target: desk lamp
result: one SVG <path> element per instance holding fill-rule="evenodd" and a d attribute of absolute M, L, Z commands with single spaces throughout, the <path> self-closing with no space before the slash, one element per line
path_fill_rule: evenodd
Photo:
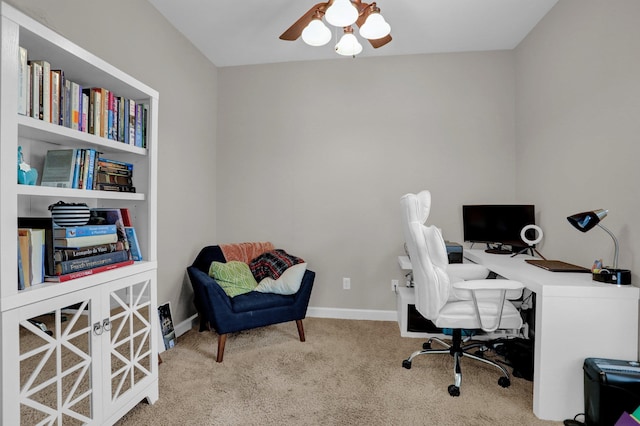
<path fill-rule="evenodd" d="M 593 280 L 614 284 L 631 284 L 631 274 L 630 270 L 618 269 L 618 262 L 619 246 L 618 241 L 614 234 L 607 228 L 600 224 L 600 221 L 607 216 L 609 210 L 600 209 L 576 214 L 567 217 L 568 221 L 577 229 L 583 232 L 587 232 L 597 225 L 611 236 L 614 242 L 614 249 L 615 247 L 613 268 L 604 268 L 599 271 L 594 271 L 593 276 Z"/>

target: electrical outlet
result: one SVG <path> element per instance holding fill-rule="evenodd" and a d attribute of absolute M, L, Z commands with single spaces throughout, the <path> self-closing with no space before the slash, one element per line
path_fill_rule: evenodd
<path fill-rule="evenodd" d="M 350 278 L 345 278 L 347 277 L 343 278 L 343 289 L 345 290 L 349 290 L 351 287 L 351 283 Z"/>
<path fill-rule="evenodd" d="M 395 279 L 392 279 L 391 282 L 391 291 L 396 292 L 397 288 L 399 284 L 399 280 Z"/>

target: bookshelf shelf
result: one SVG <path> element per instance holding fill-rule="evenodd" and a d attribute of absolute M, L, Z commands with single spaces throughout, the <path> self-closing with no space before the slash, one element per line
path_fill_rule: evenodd
<path fill-rule="evenodd" d="M 113 424 L 144 398 L 153 404 L 158 398 L 157 339 L 157 128 L 159 95 L 156 91 L 70 41 L 8 4 L 0 2 L 0 192 L 2 207 L 0 214 L 0 361 L 0 424 L 26 424 L 38 417 L 42 423 L 55 423 L 58 416 L 68 416 L 80 424 Z M 129 209 L 144 261 L 60 283 L 44 282 L 18 290 L 18 217 L 49 218 L 48 206 L 59 201 L 85 203 L 92 208 Z M 43 60 L 51 63 L 51 69 L 63 70 L 65 78 L 85 88 L 104 88 L 121 98 L 133 101 L 146 107 L 146 133 L 143 147 L 111 139 L 18 113 L 20 95 L 18 90 L 20 48 L 26 49 L 30 61 Z M 58 149 L 94 149 L 110 159 L 132 164 L 135 193 L 49 187 L 39 186 L 47 151 Z M 38 394 L 37 384 L 50 379 L 54 388 L 62 385 L 71 369 L 80 372 L 78 380 L 66 402 Z M 17 148 L 22 147 L 23 159 L 40 173 L 37 184 L 30 186 L 17 183 Z M 64 360 L 63 348 L 72 346 L 74 353 L 83 355 L 70 360 Z M 64 390 L 51 388 L 47 394 L 56 395 Z M 39 361 L 34 354 L 45 354 Z M 29 379 L 20 375 L 33 374 Z"/>
<path fill-rule="evenodd" d="M 141 201 L 145 201 L 145 194 L 139 193 L 132 193 L 105 191 L 78 189 L 47 187 L 28 185 L 24 185 L 16 184 L 18 195 L 60 198 L 62 199 L 69 198 L 76 198 L 102 200 L 114 200 Z"/>
<path fill-rule="evenodd" d="M 125 153 L 143 156 L 147 155 L 147 149 L 104 138 L 65 127 L 60 125 L 49 123 L 30 117 L 18 115 L 18 133 L 19 137 L 61 146 L 74 147 L 92 147 L 104 153 Z"/>

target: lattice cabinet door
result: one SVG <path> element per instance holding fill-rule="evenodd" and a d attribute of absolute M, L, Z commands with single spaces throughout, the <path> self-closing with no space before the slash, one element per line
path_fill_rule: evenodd
<path fill-rule="evenodd" d="M 85 290 L 36 303 L 4 313 L 2 318 L 3 334 L 14 338 L 19 344 L 3 345 L 3 361 L 7 367 L 3 379 L 3 424 L 22 425 L 71 425 L 94 424 L 101 414 L 101 392 L 94 387 L 101 379 L 101 359 L 94 357 L 100 350 L 100 341 L 94 333 L 94 324 L 98 324 L 100 307 L 92 290 Z"/>
<path fill-rule="evenodd" d="M 104 406 L 106 417 L 146 398 L 153 404 L 158 398 L 157 388 L 149 385 L 156 381 L 158 364 L 156 336 L 158 324 L 155 289 L 156 271 L 150 271 L 125 278 L 109 284 L 103 287 L 103 316 L 108 319 L 108 325 L 105 329 L 108 338 L 103 341 L 104 346 L 102 353 L 104 368 L 104 382 L 107 386 L 104 391 Z"/>

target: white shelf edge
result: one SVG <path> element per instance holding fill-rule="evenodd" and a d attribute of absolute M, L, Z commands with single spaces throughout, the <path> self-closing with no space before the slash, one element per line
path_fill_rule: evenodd
<path fill-rule="evenodd" d="M 35 185 L 26 185 L 16 184 L 18 195 L 74 198 L 104 199 L 138 201 L 145 201 L 145 194 L 141 193 L 118 192 L 112 191 L 94 190 L 63 188 L 50 187 Z"/>
<path fill-rule="evenodd" d="M 41 283 L 20 291 L 16 294 L 2 298 L 0 306 L 0 311 L 4 312 L 37 302 L 70 293 L 89 288 L 140 273 L 155 270 L 157 269 L 157 261 L 140 261 L 131 265 L 60 283 Z"/>
<path fill-rule="evenodd" d="M 68 145 L 72 143 L 79 146 L 88 144 L 110 153 L 118 152 L 135 154 L 140 155 L 147 155 L 147 149 L 108 139 L 84 132 L 58 125 L 50 123 L 34 118 L 17 114 L 18 129 L 19 137 L 23 137 L 51 143 L 55 143 L 63 145 Z"/>

